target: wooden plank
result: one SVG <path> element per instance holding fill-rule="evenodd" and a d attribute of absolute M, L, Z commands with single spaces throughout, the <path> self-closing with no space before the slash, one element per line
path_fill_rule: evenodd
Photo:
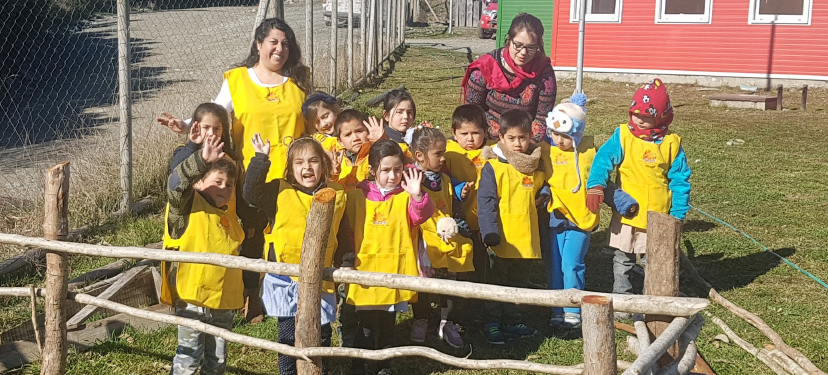
<path fill-rule="evenodd" d="M 476 25 L 474 25 L 473 16 L 473 5 L 474 1 L 472 0 L 460 0 L 466 2 L 466 27 L 472 27 Z"/>
<path fill-rule="evenodd" d="M 716 95 L 712 95 L 707 98 L 710 100 L 735 101 L 761 102 L 764 102 L 770 100 L 776 101 L 777 97 L 776 96 L 760 95 L 734 94 L 718 94 Z"/>
<path fill-rule="evenodd" d="M 97 281 L 113 277 L 124 271 L 133 262 L 129 259 L 120 259 L 113 262 L 88 272 L 70 280 L 68 288 L 70 291 L 83 286 L 88 285 Z"/>
<path fill-rule="evenodd" d="M 151 273 L 153 278 L 153 282 L 156 294 L 155 295 L 157 300 L 161 301 L 160 300 L 162 292 L 162 277 L 157 267 L 150 267 Z"/>
<path fill-rule="evenodd" d="M 121 274 L 118 280 L 97 297 L 109 300 L 136 278 L 139 274 L 147 268 L 147 266 L 141 266 L 132 268 Z M 87 320 L 89 317 L 97 311 L 98 307 L 89 305 L 85 307 L 66 322 L 68 329 L 73 329 L 77 327 Z"/>
<path fill-rule="evenodd" d="M 473 1 L 473 9 L 472 13 L 471 26 L 473 27 L 477 27 L 480 21 L 480 19 L 482 12 L 482 0 L 480 1 Z"/>
<path fill-rule="evenodd" d="M 457 17 L 456 26 L 460 27 L 464 27 L 466 26 L 465 19 L 465 10 L 466 2 L 463 0 L 458 0 L 456 1 L 457 7 Z"/>
<path fill-rule="evenodd" d="M 128 325 L 139 330 L 155 330 L 167 326 L 167 324 L 121 314 L 88 324 L 84 329 L 67 333 L 68 345 L 80 350 L 87 349 L 120 333 Z M 40 360 L 40 356 L 36 343 L 29 341 L 15 341 L 0 345 L 0 374 Z M 146 308 L 150 311 L 168 314 L 172 314 L 172 308 L 165 305 L 158 304 Z"/>

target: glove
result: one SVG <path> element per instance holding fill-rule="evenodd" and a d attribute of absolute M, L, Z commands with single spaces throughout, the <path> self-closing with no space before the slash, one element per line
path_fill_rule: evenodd
<path fill-rule="evenodd" d="M 604 187 L 596 186 L 597 187 L 590 188 L 587 192 L 586 205 L 589 210 L 595 213 L 599 212 L 600 206 L 604 199 Z"/>
<path fill-rule="evenodd" d="M 438 236 L 445 242 L 448 243 L 454 235 L 458 233 L 457 223 L 454 218 L 448 217 L 443 217 L 437 221 L 436 227 Z"/>
<path fill-rule="evenodd" d="M 501 242 L 501 238 L 499 234 L 497 233 L 487 233 L 483 238 L 483 242 L 485 246 L 489 247 L 493 247 L 498 246 Z"/>

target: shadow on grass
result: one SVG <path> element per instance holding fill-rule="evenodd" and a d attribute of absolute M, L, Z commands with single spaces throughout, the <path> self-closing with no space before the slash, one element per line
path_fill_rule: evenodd
<path fill-rule="evenodd" d="M 752 283 L 759 277 L 783 263 L 778 257 L 765 251 L 758 251 L 741 257 L 731 258 L 726 258 L 724 253 L 707 254 L 690 258 L 704 279 L 720 292 L 743 287 Z M 796 253 L 796 248 L 780 248 L 772 251 L 782 257 L 789 257 Z M 690 241 L 686 239 L 685 244 L 689 254 L 693 247 Z"/>
<path fill-rule="evenodd" d="M 684 223 L 683 232 L 692 232 L 699 233 L 706 232 L 711 230 L 718 225 L 710 221 L 698 220 L 688 220 Z"/>

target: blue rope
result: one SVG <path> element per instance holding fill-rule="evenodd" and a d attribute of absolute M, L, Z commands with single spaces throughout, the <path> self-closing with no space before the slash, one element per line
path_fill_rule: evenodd
<path fill-rule="evenodd" d="M 746 233 L 738 229 L 732 225 L 692 205 L 690 207 L 705 216 L 725 226 L 742 235 L 754 243 L 767 252 L 775 256 L 790 266 L 814 280 L 828 290 L 828 284 L 812 274 L 780 255 L 772 251 L 757 240 Z"/>

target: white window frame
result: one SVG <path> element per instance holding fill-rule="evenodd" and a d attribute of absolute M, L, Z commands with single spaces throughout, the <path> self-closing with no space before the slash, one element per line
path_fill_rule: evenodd
<path fill-rule="evenodd" d="M 621 23 L 621 18 L 623 6 L 623 0 L 615 0 L 616 4 L 615 14 L 593 14 L 589 13 L 589 10 L 592 0 L 586 0 L 588 11 L 585 18 L 585 22 L 598 23 Z M 575 23 L 579 22 L 580 13 L 579 8 L 580 0 L 571 0 L 570 22 Z"/>
<path fill-rule="evenodd" d="M 810 25 L 811 21 L 813 0 L 803 0 L 803 15 L 760 15 L 759 12 L 758 0 L 750 0 L 749 18 L 748 21 L 749 24 L 781 24 L 804 25 Z"/>
<path fill-rule="evenodd" d="M 665 14 L 664 12 L 666 0 L 656 0 L 656 8 L 655 23 L 711 23 L 712 17 L 712 4 L 713 0 L 705 0 L 705 14 Z M 749 0 L 754 1 L 756 0 Z"/>

